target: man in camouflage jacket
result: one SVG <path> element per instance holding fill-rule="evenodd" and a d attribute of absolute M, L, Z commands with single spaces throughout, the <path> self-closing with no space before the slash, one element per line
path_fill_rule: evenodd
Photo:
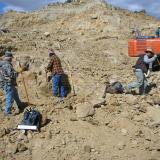
<path fill-rule="evenodd" d="M 4 91 L 6 98 L 5 111 L 5 115 L 10 115 L 11 113 L 11 108 L 14 100 L 15 100 L 20 111 L 22 108 L 22 103 L 19 97 L 18 92 L 16 86 L 17 86 L 16 79 L 18 74 L 13 67 L 12 62 L 13 57 L 12 53 L 7 51 L 4 56 L 4 60 L 0 62 L 0 88 Z"/>

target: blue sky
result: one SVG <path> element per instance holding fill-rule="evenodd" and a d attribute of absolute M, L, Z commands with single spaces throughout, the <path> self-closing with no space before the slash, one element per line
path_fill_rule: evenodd
<path fill-rule="evenodd" d="M 137 0 L 139 1 L 133 0 L 105 0 L 109 3 L 115 6 L 119 6 L 119 7 L 127 9 L 133 11 L 138 11 L 143 10 L 145 9 L 149 15 L 155 16 L 156 17 L 160 19 L 160 0 Z"/>
<path fill-rule="evenodd" d="M 4 3 L 0 2 L 0 14 L 4 13 L 3 12 L 3 8 L 7 7 L 6 6 Z"/>
<path fill-rule="evenodd" d="M 137 0 L 139 1 L 133 0 L 106 0 L 106 2 L 115 6 L 117 6 L 123 8 L 128 9 L 132 11 L 139 11 L 144 9 L 146 10 L 148 14 L 152 15 L 160 19 L 160 0 Z M 31 11 L 39 8 L 44 6 L 45 5 L 49 3 L 58 2 L 63 2 L 66 0 L 0 0 L 0 13 L 3 13 L 11 9 L 13 10 L 22 11 Z"/>

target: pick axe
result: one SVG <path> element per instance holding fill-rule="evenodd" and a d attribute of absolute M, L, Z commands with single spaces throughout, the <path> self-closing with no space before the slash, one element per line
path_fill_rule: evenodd
<path fill-rule="evenodd" d="M 73 94 L 73 96 L 76 96 L 76 94 L 73 81 L 71 70 L 71 67 L 69 61 L 67 60 L 68 69 L 69 73 L 69 75 L 71 82 L 71 86 Z"/>

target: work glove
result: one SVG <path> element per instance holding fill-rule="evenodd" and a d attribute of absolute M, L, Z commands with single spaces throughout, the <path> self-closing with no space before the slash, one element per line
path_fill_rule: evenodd
<path fill-rule="evenodd" d="M 16 70 L 16 72 L 21 73 L 24 71 L 24 68 L 20 67 L 19 66 Z"/>
<path fill-rule="evenodd" d="M 47 78 L 47 82 L 51 82 L 50 81 L 52 78 L 52 76 L 48 76 Z"/>
<path fill-rule="evenodd" d="M 157 55 L 155 53 L 154 57 L 157 58 Z"/>
<path fill-rule="evenodd" d="M 45 72 L 48 73 L 49 71 L 46 66 L 45 68 Z"/>
<path fill-rule="evenodd" d="M 147 73 L 144 73 L 144 75 L 147 79 L 149 77 L 151 70 L 149 69 Z"/>

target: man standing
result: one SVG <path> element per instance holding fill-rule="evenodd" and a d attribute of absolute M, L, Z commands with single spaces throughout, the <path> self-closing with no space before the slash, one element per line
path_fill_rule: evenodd
<path fill-rule="evenodd" d="M 135 67 L 134 65 L 135 69 L 135 73 L 137 78 L 137 81 L 132 83 L 128 85 L 127 89 L 129 92 L 133 89 L 135 88 L 139 88 L 139 93 L 143 95 L 144 94 L 146 94 L 146 90 L 148 83 L 146 78 L 150 76 L 149 75 L 152 70 L 152 65 L 155 60 L 156 60 L 157 56 L 158 55 L 155 55 L 152 49 L 153 48 L 147 48 L 145 52 L 146 54 L 139 57 L 137 61 Z"/>
<path fill-rule="evenodd" d="M 49 51 L 49 55 L 50 61 L 47 67 L 46 68 L 46 72 L 50 71 L 52 74 L 52 78 L 53 94 L 55 96 L 60 96 L 62 98 L 66 97 L 67 94 L 63 79 L 64 75 L 64 72 L 62 68 L 60 59 L 59 58 L 55 53 L 53 49 L 50 49 Z"/>
<path fill-rule="evenodd" d="M 0 68 L 0 88 L 4 91 L 6 98 L 5 111 L 5 115 L 7 116 L 12 114 L 11 110 L 14 99 L 15 100 L 20 111 L 22 110 L 23 104 L 20 99 L 18 93 L 16 86 L 17 86 L 16 79 L 18 74 L 13 67 L 12 63 L 13 55 L 12 53 L 7 51 L 8 52 L 5 52 L 3 63 Z"/>
<path fill-rule="evenodd" d="M 160 36 L 160 27 L 159 25 L 155 33 L 157 38 L 159 38 Z"/>

